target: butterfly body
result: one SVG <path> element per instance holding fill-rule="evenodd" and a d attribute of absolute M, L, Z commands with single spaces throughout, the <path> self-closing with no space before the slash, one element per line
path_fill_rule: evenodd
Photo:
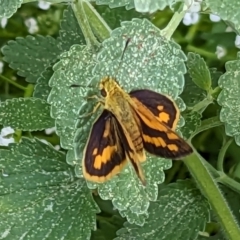
<path fill-rule="evenodd" d="M 103 99 L 104 109 L 102 113 L 93 125 L 89 138 L 84 151 L 83 166 L 83 175 L 87 180 L 95 182 L 103 182 L 108 180 L 121 171 L 128 159 L 131 163 L 140 180 L 145 184 L 145 178 L 140 164 L 146 159 L 144 150 L 157 156 L 173 159 L 178 159 L 191 153 L 192 149 L 175 131 L 176 126 L 179 119 L 179 111 L 173 100 L 168 97 L 147 89 L 133 91 L 128 94 L 120 87 L 114 78 L 110 77 L 104 77 L 100 82 L 99 88 Z"/>

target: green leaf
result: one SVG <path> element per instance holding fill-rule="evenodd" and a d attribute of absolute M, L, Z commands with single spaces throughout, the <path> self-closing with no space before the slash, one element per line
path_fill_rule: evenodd
<path fill-rule="evenodd" d="M 188 66 L 188 72 L 194 83 L 200 88 L 204 90 L 209 91 L 211 88 L 212 83 L 211 78 L 210 72 L 204 60 L 199 54 L 194 54 L 196 53 L 189 52 L 188 55 L 187 68 Z"/>
<path fill-rule="evenodd" d="M 147 12 L 152 13 L 157 11 L 158 10 L 162 10 L 168 6 L 170 6 L 170 8 L 173 8 L 173 6 L 176 2 L 180 2 L 183 0 L 163 0 L 159 1 L 153 0 L 134 0 L 135 7 L 136 11 L 141 12 Z"/>
<path fill-rule="evenodd" d="M 64 53 L 60 56 L 60 61 L 53 66 L 54 74 L 50 80 L 49 84 L 52 89 L 48 98 L 48 101 L 51 105 L 51 116 L 56 119 L 56 123 L 57 133 L 60 136 L 61 146 L 66 149 L 73 149 L 73 141 L 76 130 L 75 126 L 77 121 L 79 117 L 79 109 L 85 102 L 86 97 L 88 94 L 89 88 L 85 87 L 92 77 L 92 69 L 95 64 L 94 55 L 87 47 L 78 45 L 74 45 L 68 52 Z M 85 143 L 87 138 L 90 125 L 89 118 L 83 118 L 89 123 L 83 126 L 81 137 L 85 139 Z M 69 87 L 73 84 L 79 84 L 82 86 L 78 88 Z M 98 89 L 94 86 L 97 92 Z M 92 101 L 92 105 L 95 103 Z"/>
<path fill-rule="evenodd" d="M 185 103 L 188 107 L 192 107 L 203 100 L 207 97 L 206 91 L 205 91 L 197 86 L 192 80 L 188 73 L 185 76 L 185 83 L 184 90 L 180 96 L 184 101 Z"/>
<path fill-rule="evenodd" d="M 5 101 L 0 104 L 0 123 L 4 126 L 10 126 L 13 128 L 25 131 L 33 131 L 46 129 L 54 126 L 54 120 L 50 116 L 50 108 L 49 104 L 45 101 L 40 99 L 34 98 L 14 98 Z"/>
<path fill-rule="evenodd" d="M 23 1 L 24 0 L 10 0 L 12 1 L 6 0 L 0 0 L 0 18 L 6 17 L 9 18 L 14 14 L 21 5 Z"/>
<path fill-rule="evenodd" d="M 237 145 L 240 145 L 240 117 L 239 113 L 240 99 L 240 71 L 239 73 L 240 65 L 240 53 L 238 53 L 237 60 L 227 62 L 225 67 L 227 72 L 220 77 L 219 81 L 219 85 L 222 89 L 218 97 L 218 102 L 222 107 L 220 113 L 220 119 L 225 125 L 225 131 L 228 136 L 233 136 L 235 139 Z"/>
<path fill-rule="evenodd" d="M 186 58 L 179 45 L 162 37 L 159 30 L 147 20 L 135 19 L 130 22 L 123 22 L 121 28 L 118 28 L 113 31 L 111 37 L 103 42 L 103 47 L 98 56 L 98 63 L 95 68 L 94 74 L 96 75 L 92 81 L 96 84 L 102 76 L 106 76 L 108 75 L 116 77 L 121 86 L 124 86 L 125 91 L 130 91 L 133 89 L 146 88 L 166 94 L 170 96 L 174 99 L 177 99 L 178 95 L 182 92 L 184 84 L 184 79 L 183 74 L 187 71 L 184 62 Z M 125 53 L 120 66 L 119 65 L 123 49 L 128 38 L 130 38 L 130 42 Z"/>
<path fill-rule="evenodd" d="M 26 81 L 31 83 L 35 83 L 42 72 L 55 61 L 61 52 L 58 46 L 58 42 L 53 38 L 49 36 L 45 37 L 38 35 L 36 36 L 28 36 L 25 38 L 20 37 L 16 38 L 16 41 L 9 41 L 7 45 L 2 48 L 2 52 L 4 55 L 4 60 L 9 63 L 9 66 L 15 70 L 17 70 L 19 76 L 26 77 Z"/>
<path fill-rule="evenodd" d="M 34 88 L 33 97 L 38 98 L 45 100 L 47 100 L 49 94 L 51 90 L 51 89 L 48 83 L 54 72 L 53 73 L 52 67 L 50 67 L 45 70 L 45 71 L 41 73 L 41 76 L 37 79 L 36 84 Z"/>
<path fill-rule="evenodd" d="M 60 24 L 61 27 L 59 33 L 60 37 L 58 38 L 61 49 L 64 51 L 68 51 L 72 45 L 77 44 L 85 44 L 85 40 L 80 27 L 79 25 L 72 9 L 70 5 L 68 8 L 64 10 L 63 15 L 63 17 Z"/>
<path fill-rule="evenodd" d="M 32 140 L 22 138 L 21 144 L 12 144 L 9 150 L 0 149 L 0 168 L 2 172 L 0 179 L 0 200 L 1 204 L 0 209 L 1 213 L 0 230 L 0 236 L 5 239 L 65 239 L 72 239 L 85 240 L 90 239 L 91 230 L 95 228 L 95 214 L 99 211 L 84 181 L 77 180 L 74 176 L 74 170 L 65 161 L 65 156 L 62 152 L 56 151 L 52 146 L 47 145 L 36 139 Z"/>
<path fill-rule="evenodd" d="M 147 211 L 151 200 L 152 201 L 156 201 L 158 193 L 158 184 L 163 182 L 165 177 L 163 170 L 169 169 L 172 165 L 171 161 L 167 160 L 159 159 L 154 158 L 156 157 L 147 156 L 147 162 L 143 166 L 147 181 L 146 187 L 144 187 L 136 176 L 136 174 L 130 165 L 130 163 L 120 174 L 104 184 L 95 184 L 88 182 L 89 188 L 94 189 L 98 187 L 98 192 L 101 198 L 105 200 L 112 200 L 113 206 L 118 209 L 121 215 L 126 218 L 131 223 L 135 223 L 139 225 L 143 225 L 145 220 L 147 217 Z"/>
<path fill-rule="evenodd" d="M 184 82 L 183 74 L 185 73 L 185 68 L 184 64 L 185 56 L 176 44 L 162 38 L 159 32 L 151 23 L 146 20 L 138 20 L 122 23 L 122 27 L 113 31 L 111 37 L 103 42 L 103 47 L 98 56 L 98 63 L 94 70 L 95 77 L 92 80 L 91 84 L 97 85 L 102 76 L 116 76 L 118 83 L 127 90 L 146 88 L 165 93 L 182 103 L 178 97 L 183 88 Z M 89 188 L 94 188 L 98 187 L 99 195 L 104 199 L 111 199 L 115 207 L 119 210 L 121 215 L 127 217 L 128 221 L 142 225 L 147 217 L 147 210 L 149 205 L 149 201 L 155 201 L 158 193 L 157 184 L 164 182 L 163 170 L 171 167 L 171 162 L 168 160 L 158 159 L 155 157 L 148 157 L 146 164 L 143 166 L 147 181 L 147 188 L 143 187 L 137 178 L 131 166 L 129 166 L 120 174 L 107 183 L 99 185 L 89 183 Z M 76 144 L 78 143 L 79 148 L 77 152 L 79 153 L 78 159 L 82 159 L 82 154 L 85 141 L 78 131 L 79 139 L 75 139 Z M 119 62 L 127 37 L 131 39 L 119 68 Z"/>
<path fill-rule="evenodd" d="M 239 30 L 240 30 L 240 12 L 237 10 L 240 9 L 240 1 L 236 0 L 230 0 L 232 1 L 226 0 L 221 0 L 220 2 L 217 0 L 205 0 L 206 5 L 210 8 L 211 12 L 217 15 L 223 19 L 224 20 L 228 20 L 234 23 L 236 29 Z"/>
<path fill-rule="evenodd" d="M 181 131 L 186 140 L 187 139 L 195 132 L 195 131 L 201 124 L 201 114 L 197 112 L 193 111 L 194 112 L 189 112 L 185 114 L 184 113 L 185 124 Z"/>
<path fill-rule="evenodd" d="M 154 239 L 164 239 L 169 240 L 176 239 L 176 235 L 178 240 L 196 239 L 198 232 L 204 229 L 205 224 L 209 218 L 209 205 L 200 192 L 191 181 L 179 181 L 179 182 L 171 184 L 160 189 L 158 200 L 150 204 L 149 211 L 149 216 L 144 225 L 145 226 L 139 226 L 125 222 L 125 228 L 121 229 L 117 232 L 118 237 L 115 240 L 135 240 L 139 239 L 143 240 Z"/>
<path fill-rule="evenodd" d="M 181 0 L 163 0 L 159 1 L 153 0 L 96 0 L 96 3 L 100 5 L 109 5 L 110 8 L 115 8 L 125 6 L 127 10 L 131 9 L 135 7 L 136 11 L 141 12 L 147 12 L 152 13 L 158 10 L 162 10 L 166 7 L 170 5 L 171 9 L 176 2 L 181 2 Z"/>
<path fill-rule="evenodd" d="M 186 70 L 184 63 L 186 59 L 184 54 L 176 43 L 166 40 L 161 35 L 159 30 L 147 20 L 143 20 L 135 19 L 134 21 L 122 23 L 122 27 L 114 30 L 110 38 L 103 42 L 103 47 L 97 58 L 93 55 L 87 47 L 76 45 L 71 47 L 69 51 L 61 55 L 60 60 L 54 67 L 55 72 L 50 81 L 50 85 L 52 88 L 48 101 L 51 105 L 51 114 L 56 120 L 56 128 L 61 140 L 61 146 L 69 150 L 67 156 L 67 162 L 72 165 L 76 165 L 76 173 L 78 177 L 82 177 L 81 161 L 85 145 L 93 122 L 100 113 L 100 111 L 88 117 L 83 116 L 91 112 L 97 101 L 87 97 L 95 95 L 99 95 L 98 85 L 101 78 L 107 75 L 116 77 L 120 85 L 124 87 L 124 90 L 129 91 L 133 89 L 146 88 L 165 93 L 184 105 L 178 96 L 182 91 L 184 84 L 184 80 L 183 75 Z M 171 167 L 171 161 L 149 157 L 143 167 L 144 168 L 148 184 L 145 189 L 136 177 L 131 166 L 129 166 L 120 174 L 110 181 L 100 185 L 88 183 L 90 188 L 98 187 L 100 198 L 112 200 L 114 207 L 119 209 L 120 213 L 133 223 L 143 224 L 147 215 L 147 210 L 149 205 L 149 201 L 155 201 L 157 197 L 158 191 L 157 184 L 164 182 L 164 175 L 163 170 Z M 119 66 L 120 60 L 127 38 L 131 38 L 120 67 Z M 80 88 L 70 88 L 70 84 L 80 84 Z M 75 146 L 76 158 L 73 157 L 73 145 Z M 75 134 L 74 143 L 73 138 Z"/>
<path fill-rule="evenodd" d="M 101 5 L 109 5 L 110 8 L 115 8 L 125 6 L 127 10 L 134 8 L 134 0 L 96 0 L 96 4 Z"/>

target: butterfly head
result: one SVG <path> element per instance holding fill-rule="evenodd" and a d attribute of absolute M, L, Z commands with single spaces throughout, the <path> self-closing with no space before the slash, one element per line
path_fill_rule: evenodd
<path fill-rule="evenodd" d="M 105 76 L 107 77 L 102 78 L 99 85 L 100 92 L 103 97 L 105 97 L 111 92 L 118 86 L 118 83 L 117 83 L 115 78 L 109 76 Z"/>

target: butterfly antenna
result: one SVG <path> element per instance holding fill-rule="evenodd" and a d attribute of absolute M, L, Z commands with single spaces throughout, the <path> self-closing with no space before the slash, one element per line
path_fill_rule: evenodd
<path fill-rule="evenodd" d="M 123 50 L 121 56 L 119 65 L 114 75 L 117 76 L 119 70 L 122 64 L 124 56 L 125 53 L 129 43 L 131 39 L 132 38 L 128 38 L 126 42 Z"/>

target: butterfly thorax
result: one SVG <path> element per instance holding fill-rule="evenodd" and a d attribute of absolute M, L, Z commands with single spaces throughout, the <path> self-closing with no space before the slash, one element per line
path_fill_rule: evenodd
<path fill-rule="evenodd" d="M 119 86 L 114 78 L 108 77 L 104 77 L 106 78 L 103 78 L 100 84 L 100 90 L 105 92 L 105 104 L 104 108 L 108 110 L 116 117 L 118 121 L 122 126 L 125 133 L 129 135 L 132 141 L 134 146 L 137 151 L 142 151 L 143 147 L 143 144 L 141 135 L 141 131 L 137 119 L 134 114 L 135 114 L 132 105 L 131 107 L 132 101 L 132 100 L 128 94 Z"/>

